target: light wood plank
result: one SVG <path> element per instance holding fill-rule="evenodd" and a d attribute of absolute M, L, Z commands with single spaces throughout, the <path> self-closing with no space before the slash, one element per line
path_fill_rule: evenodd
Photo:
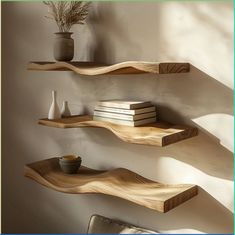
<path fill-rule="evenodd" d="M 166 62 L 164 63 L 152 62 L 132 61 L 123 62 L 111 65 L 92 63 L 94 62 L 31 62 L 27 65 L 29 70 L 54 71 L 73 71 L 79 74 L 86 75 L 92 75 L 113 74 L 132 74 L 151 73 L 158 74 L 181 73 L 185 73 L 190 71 L 190 64 L 188 63 Z"/>
<path fill-rule="evenodd" d="M 119 168 L 108 171 L 100 171 L 87 168 L 83 166 L 79 169 L 78 174 L 68 175 L 63 173 L 60 168 L 58 157 L 45 160 L 26 165 L 25 168 L 24 175 L 49 188 L 62 192 L 75 194 L 92 193 L 96 193 L 110 195 L 122 198 L 157 211 L 165 213 L 170 210 L 197 195 L 198 191 L 196 185 L 187 184 L 173 185 L 162 184 L 145 178 L 129 170 L 123 168 Z"/>
<path fill-rule="evenodd" d="M 64 118 L 55 120 L 41 119 L 39 120 L 39 124 L 44 125 L 49 127 L 66 128 L 94 127 L 104 128 L 110 131 L 125 142 L 148 145 L 160 146 L 164 146 L 175 143 L 182 140 L 195 136 L 198 134 L 197 128 L 187 126 L 177 125 L 173 125 L 168 123 L 160 122 L 149 124 L 142 126 L 134 127 L 124 126 L 102 121 L 96 121 L 92 120 L 92 116 L 84 115 L 86 116 L 72 116 L 68 118 Z"/>

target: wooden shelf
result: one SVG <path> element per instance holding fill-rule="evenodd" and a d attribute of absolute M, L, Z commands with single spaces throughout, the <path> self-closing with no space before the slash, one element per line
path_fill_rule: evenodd
<path fill-rule="evenodd" d="M 111 65 L 103 64 L 99 64 L 92 62 L 31 62 L 27 65 L 29 70 L 48 71 L 73 71 L 79 74 L 86 75 L 91 75 L 114 74 L 134 74 L 149 73 L 160 74 L 181 73 L 185 73 L 190 71 L 190 64 L 188 63 L 164 62 L 166 63 L 150 62 L 128 61 Z"/>
<path fill-rule="evenodd" d="M 123 168 L 119 168 L 108 171 L 100 171 L 87 168 L 82 165 L 77 174 L 69 175 L 62 172 L 60 168 L 58 158 L 53 158 L 45 160 L 26 165 L 25 168 L 24 175 L 47 187 L 61 192 L 74 194 L 93 193 L 105 194 L 119 197 L 160 212 L 166 212 L 197 195 L 198 191 L 196 185 L 187 184 L 173 185 L 167 185 L 152 181 L 141 176 L 129 170 Z"/>
<path fill-rule="evenodd" d="M 103 128 L 110 130 L 114 134 L 121 139 L 126 142 L 138 144 L 160 146 L 162 147 L 197 135 L 198 133 L 197 128 L 185 126 L 180 126 L 167 123 L 159 122 L 154 123 L 145 125 L 146 126 L 132 127 L 114 124 L 108 122 L 100 121 L 96 121 L 92 120 L 92 116 L 84 115 L 86 116 L 72 116 L 67 118 L 63 118 L 55 120 L 40 119 L 38 123 L 49 127 L 66 128 L 94 127 Z"/>

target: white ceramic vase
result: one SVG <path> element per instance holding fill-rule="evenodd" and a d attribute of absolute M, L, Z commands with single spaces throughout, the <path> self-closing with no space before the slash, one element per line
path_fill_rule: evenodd
<path fill-rule="evenodd" d="M 49 120 L 56 119 L 62 118 L 61 117 L 61 116 L 58 104 L 57 105 L 56 95 L 57 95 L 56 91 L 52 91 L 52 103 L 49 110 L 48 117 Z"/>
<path fill-rule="evenodd" d="M 63 105 L 61 111 L 61 116 L 63 117 L 67 117 L 71 116 L 71 113 L 68 106 L 68 101 L 63 101 Z"/>

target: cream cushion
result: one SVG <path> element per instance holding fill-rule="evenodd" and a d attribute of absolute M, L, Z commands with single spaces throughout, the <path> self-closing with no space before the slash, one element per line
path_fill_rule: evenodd
<path fill-rule="evenodd" d="M 120 221 L 111 219 L 98 215 L 92 215 L 88 226 L 88 234 L 159 234 L 159 233 L 142 228 L 131 225 Z"/>

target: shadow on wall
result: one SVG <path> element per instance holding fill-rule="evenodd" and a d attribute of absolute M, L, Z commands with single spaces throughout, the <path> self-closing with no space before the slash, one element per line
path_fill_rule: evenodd
<path fill-rule="evenodd" d="M 125 167 L 131 170 L 139 172 L 143 171 L 145 177 L 154 179 L 156 180 L 161 177 L 160 172 L 156 170 L 159 158 L 163 157 L 164 158 L 168 157 L 185 163 L 203 172 L 207 175 L 231 181 L 233 181 L 233 154 L 219 144 L 215 142 L 205 134 L 201 133 L 197 136 L 165 147 L 158 147 L 141 145 L 125 143 L 112 134 L 107 130 L 95 128 L 89 129 L 77 130 L 77 138 L 74 134 L 75 142 L 80 139 L 81 131 L 84 135 L 84 138 L 88 138 L 94 145 L 112 151 L 112 158 L 117 160 L 117 164 L 111 167 Z M 64 141 L 69 138 L 65 136 L 58 141 L 58 146 L 62 145 Z M 149 169 L 148 173 L 143 170 L 141 163 L 145 159 L 145 169 Z M 108 163 L 103 162 L 100 166 L 104 167 Z M 170 172 L 170 168 L 165 170 L 165 174 Z M 133 165 L 132 162 L 135 158 L 136 165 Z M 127 155 L 131 159 L 126 159 Z M 126 166 L 121 163 L 126 162 Z M 107 137 L 108 139 L 108 145 L 107 142 Z"/>
<path fill-rule="evenodd" d="M 233 20 L 234 15 L 233 6 L 233 1 L 229 1 L 225 3 L 219 1 L 213 3 L 200 1 L 202 2 L 186 2 L 182 3 L 172 2 L 168 4 L 163 4 L 161 20 L 169 27 L 162 27 L 160 36 L 164 42 L 164 47 L 168 50 L 162 50 L 163 54 L 163 60 L 168 59 L 171 61 L 177 59 L 182 59 L 187 61 L 206 72 L 213 77 L 222 83 L 233 89 L 233 36 Z"/>
<path fill-rule="evenodd" d="M 161 215 L 163 220 L 174 221 L 174 217 L 178 214 L 181 214 L 181 219 L 174 224 L 174 222 L 169 224 L 169 228 L 166 230 L 194 229 L 193 230 L 211 234 L 213 231 L 217 231 L 219 233 L 223 231 L 219 231 L 221 227 L 227 228 L 227 233 L 231 233 L 230 227 L 231 229 L 233 226 L 233 213 L 226 208 L 222 205 L 209 194 L 205 191 L 199 187 L 199 193 L 191 202 L 189 201 L 181 205 L 183 206 L 174 209 L 167 214 Z M 207 221 L 203 225 L 202 221 Z M 225 220 L 221 221 L 221 219 L 222 218 Z M 217 229 L 214 229 L 216 225 Z M 161 229 L 166 229 L 166 227 Z M 159 230 L 161 230 L 160 226 Z"/>
<path fill-rule="evenodd" d="M 126 29 L 121 26 L 117 18 L 116 12 L 114 10 L 113 3 L 107 2 L 104 4 L 99 4 L 95 7 L 93 12 L 89 17 L 88 25 L 93 37 L 93 45 L 90 45 L 88 51 L 90 51 L 90 57 L 92 61 L 99 62 L 109 64 L 115 63 L 116 59 L 116 54 L 115 47 L 113 44 L 113 38 L 119 41 L 119 44 L 123 45 L 123 48 L 128 48 L 128 55 L 133 58 L 138 58 L 138 55 L 141 54 L 141 47 L 135 43 L 133 39 L 131 38 L 125 33 Z M 123 50 L 124 55 L 126 55 L 125 50 Z"/>
<path fill-rule="evenodd" d="M 78 82 L 86 85 L 93 82 L 95 100 L 116 98 L 125 99 L 146 99 L 150 100 L 157 106 L 160 119 L 174 123 L 196 125 L 204 132 L 231 151 L 233 151 L 233 132 L 229 127 L 224 131 L 224 126 L 215 124 L 224 122 L 228 126 L 233 124 L 233 90 L 219 82 L 214 78 L 192 65 L 191 66 L 191 72 L 184 74 L 160 75 L 151 75 L 147 74 L 141 75 L 135 75 L 135 84 L 132 83 L 133 76 L 115 76 L 107 75 L 103 76 L 99 76 L 99 84 L 91 78 L 84 76 L 79 76 L 85 80 Z M 143 51 L 146 43 L 139 44 L 134 38 L 130 37 L 126 28 L 134 26 L 127 21 L 124 28 L 120 23 L 120 19 L 116 12 L 113 3 L 97 4 L 93 13 L 89 18 L 89 27 L 93 36 L 93 44 L 88 50 L 91 58 L 97 62 L 103 62 L 108 64 L 116 62 L 116 55 L 125 60 L 142 60 Z M 157 16 L 154 20 L 154 28 L 161 29 L 160 25 L 161 7 L 159 6 L 154 9 Z M 160 33 L 156 35 L 156 29 L 152 29 L 154 33 L 151 40 L 155 39 L 156 47 L 158 47 L 164 35 Z M 206 5 L 200 6 L 196 15 L 201 20 L 203 17 L 203 7 L 209 7 Z M 87 110 L 92 110 L 95 101 L 86 96 L 88 102 L 93 102 Z M 74 74 L 73 76 L 75 84 L 77 84 L 78 75 Z M 188 4 L 183 4 L 187 9 L 191 10 L 192 6 Z M 122 45 L 128 50 L 122 50 L 116 51 Z M 212 19 L 208 21 L 215 27 L 216 23 Z M 148 42 L 150 35 L 146 35 L 146 41 Z M 145 30 L 141 27 L 138 31 Z M 157 49 L 153 48 L 153 54 Z M 128 7 L 126 11 L 131 11 Z M 142 84 L 138 87 L 136 84 Z M 102 93 L 98 91 L 100 89 Z"/>
<path fill-rule="evenodd" d="M 15 232 L 31 233 L 35 230 L 35 226 L 41 218 L 40 215 L 43 215 L 43 219 L 38 227 L 37 233 L 59 233 L 63 230 L 63 233 L 71 233 L 71 231 L 81 231 L 79 227 L 77 230 L 75 225 L 79 224 L 80 217 L 74 216 L 71 217 L 71 204 L 79 209 L 81 205 L 86 206 L 86 209 L 92 213 L 97 213 L 113 218 L 115 217 L 124 221 L 155 230 L 159 230 L 166 233 L 166 230 L 178 230 L 185 229 L 198 231 L 208 233 L 230 233 L 233 226 L 233 213 L 231 212 L 204 190 L 199 187 L 199 194 L 195 197 L 167 213 L 163 214 L 121 199 L 103 195 L 98 197 L 91 195 L 71 195 L 53 191 L 42 186 L 27 178 L 18 177 L 21 173 L 23 165 L 13 164 L 12 172 L 19 178 L 19 183 L 22 187 L 18 195 L 25 195 L 25 192 L 31 192 L 30 197 L 22 197 L 21 202 L 21 208 L 28 207 L 27 214 L 27 218 L 31 218 L 30 224 L 22 222 Z M 121 163 L 126 156 L 125 151 L 129 151 L 136 150 L 133 154 L 136 158 L 135 164 L 138 166 L 139 156 L 150 157 L 146 163 L 145 168 L 152 172 L 158 173 L 148 166 L 148 162 L 153 166 L 153 157 L 157 160 L 156 157 L 160 152 L 169 152 L 155 147 L 145 147 L 137 145 L 132 145 L 117 141 L 117 138 L 111 135 L 110 137 L 112 150 L 123 148 L 124 152 L 118 153 L 119 159 L 113 152 L 112 157 L 117 159 Z M 18 155 L 24 155 L 26 162 L 31 162 L 33 150 L 29 148 L 25 149 L 25 142 L 17 147 Z M 100 138 L 106 130 L 100 130 L 101 134 L 98 129 L 92 130 L 86 130 L 93 143 L 98 139 L 103 141 L 105 146 L 107 138 Z M 34 200 L 39 198 L 43 198 L 37 206 Z M 21 137 L 16 135 L 15 141 L 23 141 Z M 5 231 L 14 231 L 13 228 L 4 227 Z M 107 208 L 112 208 L 112 210 L 107 211 L 104 213 L 103 206 Z M 69 203 L 65 206 L 66 202 L 60 203 L 61 197 Z M 58 149 L 63 148 L 58 141 Z M 172 151 L 178 152 L 176 148 L 172 147 Z M 70 218 L 68 226 L 68 221 L 61 218 Z M 200 163 L 203 159 L 196 159 Z M 55 218 L 51 222 L 50 220 L 51 217 Z M 70 136 L 68 130 L 66 135 Z M 54 221 L 61 221 L 59 224 Z M 228 161 L 223 158 L 222 161 Z M 3 218 L 5 223 L 6 217 Z M 151 157 L 151 153 L 155 155 Z M 156 165 L 158 161 L 154 161 Z M 64 142 L 62 137 L 61 142 Z M 133 148 L 131 150 L 127 147 Z M 73 196 L 74 201 L 71 200 Z M 204 161 L 204 165 L 207 165 Z M 50 224 L 46 222 L 50 221 Z M 224 230 L 226 227 L 227 231 Z"/>
<path fill-rule="evenodd" d="M 163 75 L 144 74 L 142 75 L 104 75 L 97 78 L 86 76 L 82 76 L 75 74 L 71 74 L 75 88 L 78 93 L 84 94 L 82 98 L 83 103 L 87 103 L 86 111 L 92 113 L 96 100 L 117 98 L 122 99 L 136 99 L 151 100 L 157 107 L 159 118 L 163 120 L 178 124 L 184 124 L 195 125 L 194 119 L 213 114 L 224 114 L 233 117 L 233 91 L 229 88 L 191 64 L 190 73 Z M 213 176 L 233 180 L 233 168 L 228 166 L 233 166 L 233 155 L 219 143 L 229 134 L 221 129 L 219 124 L 215 126 L 220 130 L 216 132 L 208 130 L 202 125 L 196 124 L 201 131 L 199 136 L 189 140 L 170 146 L 164 148 L 168 155 L 191 165 Z M 90 52 L 93 56 L 95 60 L 109 63 L 116 59 L 115 55 L 120 54 L 114 51 L 115 46 L 110 44 L 113 40 L 109 39 L 109 34 L 119 38 L 132 53 L 125 56 L 127 60 L 137 59 L 141 54 L 143 46 L 132 42 L 126 31 L 118 24 L 118 20 L 114 12 L 112 3 L 105 3 L 98 6 L 95 13 L 90 19 L 94 40 L 97 44 Z M 131 151 L 145 155 L 147 148 L 151 149 L 149 153 L 155 157 L 156 149 L 142 146 L 133 148 L 126 146 Z M 99 135 L 101 129 L 96 136 L 93 130 L 85 130 L 86 133 L 90 133 L 89 138 L 100 144 L 106 145 L 106 142 L 102 140 Z M 83 93 L 86 88 L 90 91 L 88 94 Z M 161 157 L 163 149 L 158 152 Z M 231 134 L 230 141 L 234 140 Z M 115 139 L 117 137 L 109 137 Z M 221 162 L 218 166 L 218 161 Z M 210 141 L 213 140 L 214 144 Z"/>
<path fill-rule="evenodd" d="M 200 130 L 212 137 L 215 141 L 220 143 L 233 153 L 233 128 L 231 128 L 233 125 L 233 90 L 222 84 L 215 79 L 200 70 L 192 65 L 190 73 L 183 75 L 167 75 L 159 76 L 161 81 L 156 81 L 156 85 L 161 91 L 158 90 L 158 94 L 152 99 L 158 101 L 155 103 L 159 111 L 159 118 L 174 123 L 176 123 L 196 125 Z"/>
<path fill-rule="evenodd" d="M 177 99 L 177 102 L 174 102 L 174 108 L 161 107 L 161 116 L 164 120 L 169 119 L 169 121 L 184 122 L 184 116 L 191 120 L 208 114 L 219 113 L 233 115 L 233 90 L 222 84 L 215 79 L 210 76 L 192 65 L 190 65 L 190 72 L 186 74 L 174 75 L 157 75 L 161 79 L 165 79 L 160 84 L 161 88 L 165 88 L 161 95 L 166 96 L 170 95 L 170 99 Z M 180 113 L 181 110 L 184 112 L 183 117 Z M 167 97 L 160 100 L 167 101 Z M 156 86 L 159 85 L 157 80 L 156 82 Z M 179 109 L 178 108 L 179 106 L 184 106 Z"/>
<path fill-rule="evenodd" d="M 72 90 L 83 95 L 84 105 L 88 99 L 87 110 L 92 110 L 92 106 L 96 100 L 112 98 L 148 99 L 153 101 L 156 105 L 160 114 L 160 118 L 175 123 L 193 123 L 192 119 L 209 114 L 218 113 L 233 115 L 233 95 L 231 90 L 195 67 L 191 65 L 191 72 L 187 74 L 164 75 L 102 76 L 98 79 L 73 74 L 65 79 L 73 85 Z M 144 177 L 150 177 L 161 178 L 160 172 L 156 172 L 156 166 L 159 162 L 158 158 L 168 156 L 187 163 L 213 176 L 233 181 L 233 155 L 217 142 L 213 142 L 205 132 L 202 125 L 200 136 L 163 148 L 126 144 L 105 130 L 92 129 L 76 130 L 78 138 L 83 134 L 84 140 L 79 140 L 101 145 L 100 148 L 104 146 L 104 151 L 112 151 L 112 157 L 117 159 L 117 165 L 126 162 L 129 168 L 137 168 L 141 170 L 144 162 L 146 166 Z M 91 212 L 99 205 L 103 205 L 113 209 L 109 211 L 111 217 L 115 214 L 124 216 L 126 221 L 136 224 L 135 219 L 141 221 L 142 225 L 164 230 L 169 229 L 191 228 L 210 233 L 226 228 L 230 231 L 233 226 L 232 213 L 201 188 L 198 196 L 166 214 L 161 214 L 125 201 L 120 199 L 124 203 L 118 203 L 111 197 L 101 196 L 94 202 L 92 195 L 85 197 L 84 204 Z M 55 202 L 55 197 L 60 197 L 58 193 L 47 195 L 40 185 L 33 191 L 30 187 L 36 183 L 29 184 L 27 179 L 23 179 L 18 176 L 22 174 L 23 161 L 19 164 L 14 164 L 15 158 L 4 157 L 4 172 L 15 178 L 14 184 L 9 185 L 5 178 L 4 188 L 10 193 L 4 195 L 5 201 L 15 192 L 12 188 L 16 185 L 23 185 L 19 192 L 17 201 L 11 196 L 15 207 L 11 211 L 22 211 L 22 208 L 29 208 L 28 204 L 31 203 L 32 212 L 27 210 L 27 219 L 32 218 L 30 229 L 27 221 L 23 227 L 18 221 L 17 229 L 21 228 L 22 233 L 35 231 L 35 224 L 42 223 L 36 226 L 42 232 L 51 232 L 55 233 L 67 230 L 71 231 L 65 218 L 71 219 L 71 215 L 60 201 Z M 105 14 L 96 13 L 92 30 L 96 44 L 91 51 L 91 56 L 97 61 L 112 63 L 116 60 L 115 54 L 126 60 L 142 59 L 141 55 L 143 46 L 133 41 L 119 25 L 111 3 L 104 6 L 99 6 Z M 41 100 L 33 95 L 34 90 L 25 83 L 25 87 L 21 86 L 23 82 L 16 70 L 11 77 L 16 80 L 7 79 L 11 68 L 9 61 L 9 69 L 5 75 L 5 96 L 10 88 L 20 95 L 15 100 L 15 106 L 24 107 L 25 104 L 34 103 L 30 110 L 26 108 L 25 112 L 17 113 L 18 117 L 33 125 L 32 116 L 36 114 Z M 21 138 L 27 134 L 26 130 L 16 131 L 14 124 L 9 122 L 5 129 L 5 134 L 8 133 L 8 143 L 4 144 L 6 152 L 5 156 L 23 156 L 24 162 L 30 162 L 35 151 L 34 146 L 30 146 L 27 139 Z M 59 131 L 49 130 L 54 141 L 55 150 L 59 153 L 63 152 L 65 147 L 70 148 L 72 144 L 66 146 L 70 133 L 68 129 L 65 135 L 60 136 Z M 19 27 L 10 36 L 17 34 L 17 41 L 27 44 L 32 57 L 37 50 L 32 39 L 38 37 L 36 30 L 32 37 L 28 37 Z M 18 61 L 29 60 L 33 58 L 25 58 L 20 46 L 14 41 L 13 45 L 15 56 L 11 59 Z M 128 48 L 128 54 L 122 51 L 117 52 L 112 44 L 112 37 L 118 38 L 122 45 Z M 12 10 L 21 21 L 22 25 L 28 22 L 28 18 L 34 19 L 34 16 L 22 15 L 17 12 L 17 8 Z M 6 223 L 10 221 L 14 224 L 20 218 L 11 219 L 13 214 L 9 213 Z M 70 224 L 77 225 L 80 221 L 74 215 Z M 40 201 L 37 206 L 37 199 L 41 197 L 50 201 Z M 65 195 L 63 199 L 67 198 L 69 206 L 71 195 Z M 4 212 L 9 211 L 9 207 L 4 203 Z M 8 169 L 10 165 L 14 173 L 10 175 Z M 26 192 L 34 192 L 28 197 L 24 197 Z M 102 214 L 104 209 L 100 206 L 97 210 Z M 105 154 L 106 160 L 104 165 L 108 166 L 107 160 L 108 154 Z M 33 23 L 33 27 L 38 24 L 37 20 Z M 88 88 L 89 92 L 84 92 L 84 88 Z M 42 57 L 48 54 L 41 52 Z M 15 117 L 13 110 L 10 116 Z M 54 221 L 64 221 L 62 224 Z M 7 231 L 13 231 L 10 226 Z M 78 196 L 80 201 L 84 197 Z M 16 143 L 18 147 L 12 148 Z M 41 209 L 41 203 L 45 204 Z M 21 67 L 22 72 L 25 67 Z M 50 134 L 46 137 L 50 139 Z M 39 153 L 38 158 L 42 158 Z M 127 154 L 130 158 L 126 159 Z M 86 156 L 92 158 L 95 156 Z"/>
<path fill-rule="evenodd" d="M 218 143 L 225 142 L 225 147 L 233 152 L 233 132 L 231 128 L 233 124 L 233 91 L 205 73 L 191 65 L 191 69 L 190 73 L 181 74 L 161 75 L 144 74 L 142 75 L 119 75 L 106 75 L 96 78 L 72 74 L 73 81 L 80 93 L 84 92 L 83 88 L 92 85 L 93 89 L 92 93 L 93 97 L 83 97 L 84 102 L 87 98 L 87 111 L 91 113 L 97 100 L 106 99 L 128 99 L 151 100 L 154 105 L 156 105 L 159 119 L 177 124 L 181 124 L 196 125 L 203 132 L 210 136 Z M 202 119 L 206 118 L 206 123 L 197 123 L 197 119 Z M 223 123 L 229 127 L 229 131 L 225 131 L 224 126 L 220 124 Z M 139 87 L 135 84 L 141 84 Z M 206 127 L 212 125 L 209 129 Z M 133 78 L 135 82 L 133 85 Z M 219 114 L 220 119 L 217 118 Z"/>
<path fill-rule="evenodd" d="M 106 195 L 91 194 L 83 195 L 77 195 L 65 194 L 47 189 L 40 185 L 36 186 L 34 181 L 29 182 L 31 179 L 25 179 L 25 184 L 34 188 L 34 192 L 31 198 L 38 198 L 41 194 L 45 200 L 40 202 L 40 209 L 37 205 L 33 205 L 35 199 L 22 202 L 22 204 L 32 204 L 31 210 L 26 211 L 28 215 L 32 219 L 30 224 L 24 223 L 18 232 L 31 233 L 35 231 L 32 223 L 37 223 L 40 218 L 39 213 L 43 214 L 43 226 L 36 232 L 45 233 L 72 233 L 83 232 L 79 226 L 78 227 L 80 220 L 86 220 L 85 224 L 87 225 L 90 217 L 82 218 L 71 212 L 71 202 L 78 210 L 81 205 L 86 206 L 86 210 L 91 214 L 100 214 L 108 217 L 117 219 L 143 227 L 164 233 L 168 233 L 168 231 L 175 234 L 192 233 L 205 233 L 212 234 L 216 232 L 219 234 L 228 234 L 232 232 L 233 224 L 233 213 L 227 209 L 201 188 L 199 188 L 199 194 L 195 197 L 166 213 L 158 212 L 133 203 L 126 200 Z M 60 203 L 60 198 L 68 202 L 67 207 Z M 112 208 L 111 210 L 104 212 L 103 207 Z M 64 218 L 70 218 L 69 222 L 63 219 Z M 50 221 L 50 226 L 45 222 Z M 62 222 L 58 223 L 57 224 L 57 220 Z M 11 229 L 8 231 L 15 231 Z"/>
<path fill-rule="evenodd" d="M 199 195 L 166 213 L 161 213 L 138 205 L 125 200 L 104 195 L 99 197 L 99 201 L 101 205 L 105 204 L 108 208 L 112 208 L 112 211 L 104 213 L 102 208 L 97 208 L 95 213 L 112 218 L 118 219 L 139 226 L 144 227 L 149 226 L 146 228 L 165 233 L 169 232 L 175 234 L 207 233 L 212 234 L 216 231 L 216 233 L 232 233 L 231 228 L 233 228 L 233 213 L 224 207 L 206 192 L 202 189 L 199 188 Z M 92 195 L 85 198 L 85 202 L 89 207 L 89 211 L 97 201 L 92 202 Z M 118 216 L 122 214 L 121 218 Z"/>

